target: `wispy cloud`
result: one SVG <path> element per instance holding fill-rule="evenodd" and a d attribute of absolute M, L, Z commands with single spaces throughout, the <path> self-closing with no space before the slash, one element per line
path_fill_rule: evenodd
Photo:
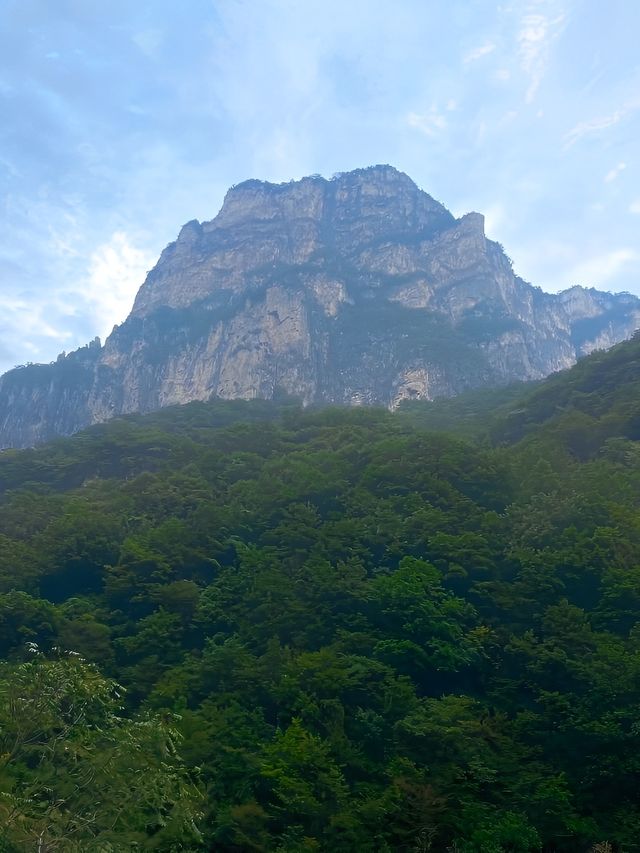
<path fill-rule="evenodd" d="M 72 341 L 73 335 L 64 321 L 58 323 L 59 317 L 52 317 L 51 304 L 37 293 L 31 292 L 18 297 L 10 295 L 0 295 L 0 373 L 26 361 L 49 361 L 52 354 L 57 354 Z"/>
<path fill-rule="evenodd" d="M 468 51 L 463 58 L 463 63 L 468 64 L 476 61 L 494 52 L 496 48 L 496 44 L 492 42 L 488 42 Z"/>
<path fill-rule="evenodd" d="M 640 252 L 627 246 L 599 254 L 586 259 L 573 268 L 569 276 L 574 283 L 589 286 L 601 287 L 618 274 L 631 263 L 640 260 Z"/>
<path fill-rule="evenodd" d="M 0 299 L 0 305 L 3 315 L 11 315 L 20 319 L 21 326 L 23 334 L 27 340 L 31 337 L 45 337 L 61 342 L 70 336 L 68 332 L 54 327 L 51 321 L 45 319 L 46 306 L 41 303 L 35 303 L 30 299 L 10 297 Z"/>
<path fill-rule="evenodd" d="M 614 167 L 608 171 L 604 178 L 604 183 L 610 183 L 616 180 L 619 176 L 626 168 L 627 164 L 624 162 L 620 162 Z"/>
<path fill-rule="evenodd" d="M 137 247 L 125 232 L 117 231 L 106 241 L 102 243 L 84 260 L 71 234 L 68 243 L 60 242 L 54 234 L 50 243 L 52 258 L 56 258 L 66 273 L 64 285 L 54 289 L 6 288 L 0 291 L 0 373 L 22 360 L 48 361 L 62 350 L 73 348 L 95 336 L 106 337 L 116 323 L 122 322 L 131 308 L 135 295 L 154 259 L 145 251 Z M 53 265 L 52 275 L 63 276 Z M 1 273 L 9 268 L 5 257 Z"/>
<path fill-rule="evenodd" d="M 586 136 L 599 133 L 616 125 L 639 110 L 640 108 L 640 97 L 627 102 L 621 107 L 612 113 L 592 119 L 578 123 L 564 136 L 564 145 L 565 149 L 570 148 Z"/>
<path fill-rule="evenodd" d="M 636 245 L 640 195 L 634 188 L 619 208 L 598 214 L 612 187 L 632 186 L 637 130 L 625 116 L 640 91 L 637 51 L 630 33 L 640 26 L 640 5 L 629 4 L 628 14 L 613 17 L 606 5 L 575 0 L 499 0 L 495 3 L 450 4 L 403 0 L 390 16 L 385 0 L 309 0 L 305 3 L 272 0 L 251 4 L 237 0 L 200 0 L 188 16 L 172 1 L 91 3 L 3 0 L 8 25 L 0 29 L 0 97 L 4 122 L 0 142 L 0 368 L 34 357 L 47 361 L 122 322 L 145 272 L 185 220 L 212 218 L 228 186 L 250 176 L 277 181 L 320 171 L 324 175 L 376 162 L 394 163 L 446 204 L 489 211 L 489 224 L 514 258 L 523 247 L 530 249 L 522 273 L 545 289 L 566 286 L 567 276 L 583 260 Z M 610 287 L 640 287 L 640 261 L 625 261 L 608 281 Z M 571 251 L 568 258 L 542 250 L 551 236 Z M 617 183 L 602 183 L 619 161 L 629 164 Z M 557 140 L 573 145 L 571 157 L 558 157 Z M 576 145 L 579 139 L 602 141 L 607 145 Z M 2 300 L 11 297 L 14 307 L 3 309 Z"/>
<path fill-rule="evenodd" d="M 539 240 L 536 244 L 518 245 L 511 241 L 506 244 L 510 255 L 514 258 L 515 266 L 520 275 L 536 284 L 541 284 L 551 292 L 558 292 L 576 285 L 601 289 L 635 290 L 633 285 L 637 278 L 637 272 L 640 261 L 640 251 L 631 243 L 614 245 L 611 249 L 606 242 L 591 246 L 595 236 L 591 232 L 585 242 L 561 240 L 556 238 Z M 510 225 L 508 218 L 501 227 Z"/>
<path fill-rule="evenodd" d="M 436 137 L 446 130 L 448 124 L 446 116 L 433 105 L 429 110 L 423 113 L 414 112 L 410 112 L 407 117 L 407 123 L 410 127 L 418 130 L 426 136 L 432 138 Z M 456 108 L 454 102 L 449 102 L 453 104 L 452 109 Z"/>
<path fill-rule="evenodd" d="M 538 2 L 528 5 L 527 11 L 523 17 L 517 37 L 518 49 L 521 67 L 529 79 L 525 99 L 527 103 L 531 103 L 534 99 L 546 72 L 550 57 L 553 43 L 561 34 L 567 22 L 567 16 L 565 12 L 556 8 L 551 11 L 539 11 L 549 4 Z"/>

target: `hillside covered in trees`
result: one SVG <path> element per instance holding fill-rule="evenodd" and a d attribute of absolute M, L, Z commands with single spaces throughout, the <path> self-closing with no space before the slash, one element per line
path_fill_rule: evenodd
<path fill-rule="evenodd" d="M 0 453 L 0 850 L 123 851 L 454 851 L 458 853 L 632 851 L 640 850 L 640 443 L 640 340 L 632 340 L 533 387 L 407 408 L 394 414 L 372 409 L 300 409 L 293 403 L 198 402 L 148 416 L 120 419 L 37 449 Z"/>

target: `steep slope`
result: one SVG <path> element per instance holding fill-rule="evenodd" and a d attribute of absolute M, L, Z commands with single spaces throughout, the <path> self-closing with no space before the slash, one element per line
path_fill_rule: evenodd
<path fill-rule="evenodd" d="M 603 451 L 608 442 L 618 450 L 629 447 L 629 442 L 640 442 L 640 333 L 635 333 L 631 340 L 620 343 L 609 349 L 591 353 L 573 366 L 537 383 L 517 383 L 500 388 L 469 391 L 449 400 L 407 402 L 399 412 L 413 426 L 432 431 L 441 431 L 483 444 L 526 447 L 533 443 L 541 449 L 540 457 L 557 461 L 553 450 L 564 450 L 574 457 L 591 458 Z"/>
<path fill-rule="evenodd" d="M 274 397 L 286 392 L 306 403 L 377 404 L 393 408 L 403 400 L 452 396 L 466 389 L 542 377 L 573 364 L 579 356 L 629 337 L 640 324 L 640 300 L 628 294 L 613 295 L 577 287 L 558 295 L 547 294 L 518 278 L 500 245 L 485 238 L 483 216 L 473 212 L 458 219 L 393 167 L 378 166 L 339 175 L 329 181 L 315 176 L 280 186 L 251 180 L 230 189 L 215 220 L 185 224 L 176 242 L 168 246 L 140 290 L 129 318 L 109 336 L 104 346 L 84 348 L 51 365 L 22 368 L 0 378 L 0 446 L 27 446 L 121 413 L 151 410 L 196 399 Z"/>
<path fill-rule="evenodd" d="M 577 456 L 593 456 L 608 441 L 619 439 L 636 442 L 640 440 L 640 334 L 636 333 L 630 341 L 623 342 L 609 350 L 593 353 L 570 369 L 551 377 L 539 386 L 522 394 L 498 412 L 491 431 L 494 442 L 513 444 L 530 436 L 537 441 L 549 438 L 560 441 Z"/>

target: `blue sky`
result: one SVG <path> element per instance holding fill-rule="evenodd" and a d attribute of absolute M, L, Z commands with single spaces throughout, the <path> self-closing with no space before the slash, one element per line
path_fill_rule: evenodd
<path fill-rule="evenodd" d="M 550 292 L 576 284 L 640 293 L 640 52 L 640 4 L 632 0 L 446 0 L 189 0 L 181 5 L 167 0 L 0 0 L 0 371 L 28 361 L 48 361 L 100 335 L 125 318 L 144 275 L 186 220 L 213 218 L 228 186 L 251 176 L 278 182 L 317 172 L 325 175 L 375 163 L 395 164 L 457 215 L 473 209 L 486 213 L 488 236 L 501 241 L 522 276 Z"/>

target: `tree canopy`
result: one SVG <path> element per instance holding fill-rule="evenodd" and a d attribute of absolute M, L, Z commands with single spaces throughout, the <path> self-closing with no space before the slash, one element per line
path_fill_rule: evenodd
<path fill-rule="evenodd" d="M 632 341 L 531 389 L 508 391 L 494 412 L 462 399 L 440 411 L 412 406 L 395 414 L 365 409 L 300 410 L 294 403 L 198 403 L 145 416 L 120 419 L 37 449 L 0 455 L 0 850 L 369 851 L 520 851 L 637 850 L 640 836 L 640 694 L 640 474 L 636 406 L 640 341 Z M 432 416 L 447 432 L 430 430 Z"/>

